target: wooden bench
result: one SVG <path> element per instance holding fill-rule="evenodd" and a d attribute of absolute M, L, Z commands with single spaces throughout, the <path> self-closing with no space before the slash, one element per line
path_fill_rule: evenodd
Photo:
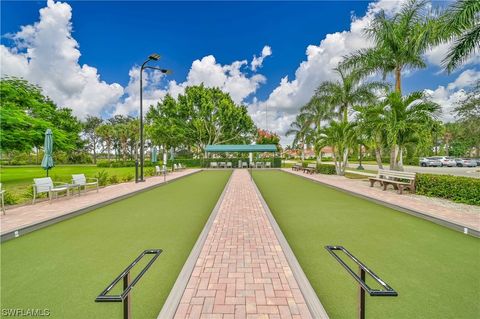
<path fill-rule="evenodd" d="M 297 171 L 299 171 L 303 169 L 302 163 L 296 163 L 292 166 L 292 170 Z"/>
<path fill-rule="evenodd" d="M 399 191 L 399 194 L 402 194 L 404 189 L 409 189 L 413 193 L 415 193 L 415 185 L 416 173 L 410 172 L 406 172 L 387 170 L 378 170 L 377 177 L 370 177 L 369 180 L 372 188 L 374 186 L 375 182 L 379 182 L 385 191 L 388 185 L 392 185 L 395 189 Z"/>
<path fill-rule="evenodd" d="M 303 172 L 305 173 L 314 174 L 316 171 L 316 164 L 315 164 L 311 163 L 313 164 L 308 164 L 307 167 L 303 168 Z"/>

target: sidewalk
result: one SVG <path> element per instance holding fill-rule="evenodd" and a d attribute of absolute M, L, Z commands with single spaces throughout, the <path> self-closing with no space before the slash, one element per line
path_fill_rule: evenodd
<path fill-rule="evenodd" d="M 82 192 L 80 197 L 77 192 L 69 197 L 61 197 L 50 202 L 48 201 L 37 202 L 34 206 L 29 204 L 7 210 L 5 215 L 0 215 L 0 233 L 3 234 L 29 226 L 80 210 L 110 200 L 165 182 L 163 176 L 147 178 L 145 182 L 139 183 L 131 182 L 118 184 L 105 187 L 100 189 L 98 193 L 94 190 L 91 190 L 86 193 Z M 199 169 L 187 169 L 187 170 L 168 174 L 166 178 L 167 182 L 199 171 Z"/>
<path fill-rule="evenodd" d="M 312 318 L 304 298 L 265 212 L 247 170 L 234 170 L 233 174 L 217 215 L 207 237 L 176 312 L 175 318 L 262 318 L 266 319 L 281 318 Z"/>
<path fill-rule="evenodd" d="M 398 206 L 440 219 L 465 227 L 480 231 L 480 207 L 471 205 L 456 203 L 443 199 L 411 194 L 407 192 L 401 195 L 392 189 L 385 191 L 377 185 L 371 188 L 369 182 L 365 180 L 356 180 L 334 175 L 313 174 L 315 175 L 306 174 L 288 169 L 281 169 L 286 172 L 304 177 L 346 190 L 350 192 L 365 196 L 394 205 Z"/>

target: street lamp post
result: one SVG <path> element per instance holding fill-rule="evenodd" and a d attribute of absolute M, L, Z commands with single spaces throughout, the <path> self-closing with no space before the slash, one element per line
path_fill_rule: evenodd
<path fill-rule="evenodd" d="M 137 177 L 136 182 L 144 182 L 144 150 L 143 121 L 143 70 L 148 68 L 158 70 L 164 74 L 169 74 L 172 72 L 169 70 L 151 66 L 147 66 L 148 61 L 157 61 L 160 59 L 160 55 L 153 53 L 148 58 L 141 66 L 140 73 L 140 132 L 140 173 L 139 180 Z M 137 168 L 138 171 L 138 165 Z M 135 175 L 138 176 L 138 174 Z"/>

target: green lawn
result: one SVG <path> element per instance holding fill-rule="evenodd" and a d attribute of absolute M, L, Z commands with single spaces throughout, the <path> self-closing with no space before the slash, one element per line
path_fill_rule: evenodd
<path fill-rule="evenodd" d="M 331 318 L 356 318 L 358 299 L 358 284 L 323 247 L 327 245 L 343 245 L 400 293 L 398 297 L 367 297 L 367 318 L 453 318 L 457 319 L 478 318 L 480 311 L 480 240 L 421 219 L 332 189 L 314 182 L 280 171 L 255 171 L 252 175 L 306 274 Z"/>
<path fill-rule="evenodd" d="M 122 306 L 118 303 L 95 303 L 94 299 L 125 267 L 145 249 L 162 248 L 163 253 L 132 291 L 133 318 L 156 318 L 164 302 L 225 185 L 231 172 L 222 170 L 197 173 L 193 175 L 76 217 L 1 244 L 1 308 L 33 308 L 50 309 L 52 318 L 122 318 Z M 141 264 L 135 270 L 140 270 Z"/>
<path fill-rule="evenodd" d="M 15 196 L 20 203 L 30 200 L 31 186 L 33 183 L 33 178 L 44 177 L 46 176 L 46 172 L 39 166 L 1 166 L 1 177 L 2 187 Z M 88 177 L 93 177 L 99 172 L 104 170 L 108 173 L 109 177 L 116 175 L 120 181 L 127 177 L 133 178 L 135 173 L 135 167 L 111 168 L 103 168 L 92 165 L 59 165 L 50 170 L 49 175 L 55 181 L 70 182 L 72 174 L 84 173 Z"/>

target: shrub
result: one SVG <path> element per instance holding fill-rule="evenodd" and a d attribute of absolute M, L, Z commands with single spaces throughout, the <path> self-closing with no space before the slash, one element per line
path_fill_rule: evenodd
<path fill-rule="evenodd" d="M 419 194 L 434 197 L 438 197 L 452 200 L 458 202 L 475 205 L 480 205 L 480 179 L 468 177 L 445 175 L 421 174 L 416 174 L 416 192 Z"/>
<path fill-rule="evenodd" d="M 4 196 L 4 204 L 7 205 L 13 205 L 18 203 L 19 201 L 19 199 L 17 195 L 9 191 L 5 191 Z"/>
<path fill-rule="evenodd" d="M 133 180 L 134 179 L 134 175 L 129 173 L 128 175 L 124 176 L 123 175 L 122 181 L 124 182 L 128 182 Z"/>
<path fill-rule="evenodd" d="M 317 172 L 321 174 L 331 175 L 335 175 L 336 173 L 335 166 L 330 164 L 317 164 Z"/>
<path fill-rule="evenodd" d="M 108 173 L 104 170 L 97 172 L 98 173 L 94 176 L 98 179 L 99 186 L 106 186 L 108 179 Z"/>
<path fill-rule="evenodd" d="M 147 168 L 145 171 L 145 175 L 148 176 L 154 176 L 155 174 L 155 170 L 152 168 Z"/>
<path fill-rule="evenodd" d="M 118 184 L 120 182 L 118 177 L 117 175 L 113 175 L 109 177 L 108 180 L 109 184 Z"/>

